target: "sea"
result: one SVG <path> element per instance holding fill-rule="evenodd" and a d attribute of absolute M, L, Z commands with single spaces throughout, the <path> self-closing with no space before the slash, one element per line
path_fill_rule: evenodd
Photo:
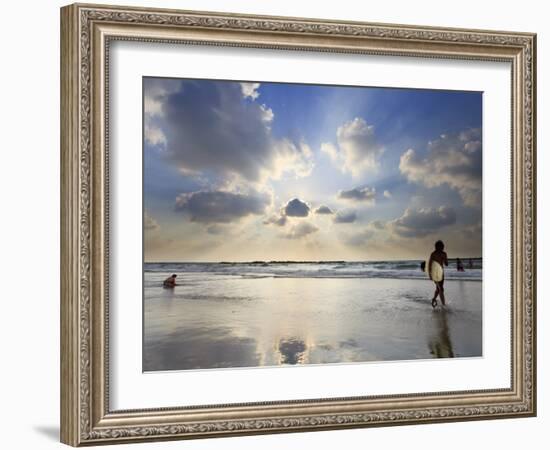
<path fill-rule="evenodd" d="M 398 260 L 394 261 L 309 261 L 305 262 L 285 261 L 221 262 L 150 262 L 144 264 L 144 271 L 154 273 L 198 274 L 241 277 L 242 278 L 262 278 L 266 277 L 279 278 L 370 278 L 427 279 L 427 274 L 421 270 L 421 260 Z M 481 281 L 482 275 L 482 258 L 467 258 L 462 260 L 464 271 L 457 271 L 456 260 L 451 260 L 445 270 L 445 279 Z"/>

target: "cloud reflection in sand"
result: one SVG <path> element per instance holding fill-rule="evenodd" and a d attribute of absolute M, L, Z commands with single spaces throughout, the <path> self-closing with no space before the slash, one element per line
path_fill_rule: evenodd
<path fill-rule="evenodd" d="M 158 288 L 163 273 L 146 273 L 144 312 L 144 371 L 151 371 L 337 363 L 481 356 L 481 283 L 470 281 L 448 281 L 446 289 L 450 304 L 449 311 L 432 310 L 429 302 L 430 286 L 423 280 L 361 279 L 325 279 L 269 278 L 253 279 L 185 274 L 178 278 L 181 284 L 172 292 Z"/>

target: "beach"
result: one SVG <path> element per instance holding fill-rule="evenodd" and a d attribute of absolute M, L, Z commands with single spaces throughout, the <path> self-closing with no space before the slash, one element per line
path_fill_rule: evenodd
<path fill-rule="evenodd" d="M 303 364 L 346 363 L 482 356 L 482 286 L 480 269 L 465 274 L 448 272 L 445 288 L 448 307 L 432 309 L 430 302 L 434 286 L 421 271 L 414 269 L 415 263 L 396 269 L 391 264 L 381 269 L 358 269 L 349 265 L 311 265 L 271 267 L 267 264 L 243 265 L 185 265 L 181 267 L 147 264 L 144 279 L 144 320 L 143 371 L 149 371 L 271 366 Z M 162 289 L 162 281 L 172 273 L 178 273 L 178 285 L 173 289 Z M 402 277 L 388 276 L 397 271 Z"/>

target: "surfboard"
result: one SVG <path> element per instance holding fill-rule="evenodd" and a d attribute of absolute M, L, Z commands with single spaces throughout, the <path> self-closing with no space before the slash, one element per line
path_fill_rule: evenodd
<path fill-rule="evenodd" d="M 434 261 L 432 261 L 431 272 L 431 279 L 435 282 L 439 282 L 443 280 L 443 274 L 444 276 L 443 268 L 438 262 Z M 429 259 L 426 262 L 425 271 L 428 275 Z"/>

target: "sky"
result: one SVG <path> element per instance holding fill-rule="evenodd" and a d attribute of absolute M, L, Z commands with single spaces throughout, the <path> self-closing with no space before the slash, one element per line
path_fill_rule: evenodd
<path fill-rule="evenodd" d="M 373 260 L 422 259 L 428 256 L 436 239 L 444 240 L 449 257 L 481 257 L 482 181 L 482 93 L 475 92 L 257 82 L 156 78 L 143 78 L 143 142 L 144 248 L 145 262 L 177 261 Z"/>

